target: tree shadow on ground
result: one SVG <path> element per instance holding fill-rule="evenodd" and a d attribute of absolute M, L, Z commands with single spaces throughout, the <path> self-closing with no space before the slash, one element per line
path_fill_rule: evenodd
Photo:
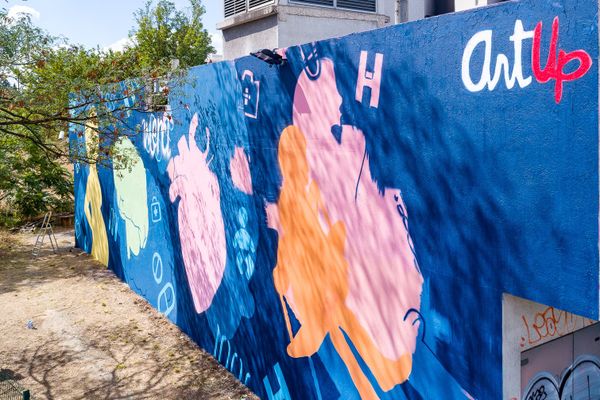
<path fill-rule="evenodd" d="M 54 255 L 47 247 L 37 260 L 32 259 L 30 246 L 22 237 L 9 239 L 0 237 L 0 294 L 19 291 L 19 299 L 33 300 L 40 290 L 70 290 L 79 285 L 91 285 L 86 295 L 81 301 L 55 300 L 61 296 L 46 296 L 51 302 L 38 305 L 48 311 L 38 317 L 39 328 L 11 346 L 0 346 L 0 361 L 11 363 L 0 370 L 0 382 L 4 379 L 17 380 L 31 390 L 32 398 L 39 399 L 247 399 L 256 398 L 227 371 L 146 302 L 128 289 L 113 273 L 86 254 L 66 249 Z M 100 313 L 111 316 L 112 322 L 100 319 L 88 325 L 80 310 L 84 307 L 83 313 Z M 9 326 L 5 332 L 12 332 L 17 327 Z M 129 293 L 117 297 L 115 293 Z M 58 285 L 43 284 L 65 282 Z M 109 298 L 119 303 L 109 303 Z M 97 288 L 101 294 L 93 292 Z"/>
<path fill-rule="evenodd" d="M 5 232 L 0 232 L 0 277 L 0 294 L 16 291 L 25 287 L 34 287 L 60 279 L 79 275 L 83 271 L 97 271 L 106 268 L 98 264 L 90 262 L 90 258 L 79 249 L 74 249 L 68 239 L 69 231 L 57 235 L 59 248 L 56 254 L 51 249 L 47 239 L 38 257 L 34 259 L 32 252 L 36 237 L 34 234 L 25 234 L 11 235 Z"/>
<path fill-rule="evenodd" d="M 16 368 L 25 371 L 27 376 L 38 384 L 41 389 L 37 392 L 37 397 L 51 400 L 68 398 L 77 399 L 189 399 L 242 399 L 250 396 L 250 392 L 244 388 L 231 376 L 228 380 L 215 378 L 215 372 L 223 374 L 225 370 L 209 354 L 197 352 L 194 344 L 188 341 L 166 351 L 158 351 L 157 345 L 148 339 L 148 334 L 138 330 L 134 323 L 116 330 L 103 330 L 99 326 L 96 335 L 105 339 L 90 342 L 65 345 L 65 339 L 50 338 L 39 344 L 34 350 L 24 351 Z M 178 378 L 175 386 L 166 382 L 167 375 L 177 374 Z M 77 375 L 63 374 L 64 370 L 75 368 Z M 142 363 L 143 367 L 131 368 Z"/>

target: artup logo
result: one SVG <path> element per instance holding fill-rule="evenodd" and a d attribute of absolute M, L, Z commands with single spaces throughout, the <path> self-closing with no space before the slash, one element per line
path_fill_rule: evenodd
<path fill-rule="evenodd" d="M 555 16 L 552 27 L 552 34 L 548 58 L 545 68 L 542 69 L 540 63 L 542 22 L 538 23 L 534 32 L 532 56 L 532 67 L 534 75 L 539 83 L 545 83 L 551 80 L 555 80 L 555 100 L 557 104 L 561 102 L 563 89 L 563 82 L 576 80 L 584 76 L 589 70 L 592 64 L 592 60 L 589 54 L 583 50 L 576 50 L 568 53 L 561 49 L 559 50 L 557 62 L 557 46 L 559 35 L 559 19 Z M 565 68 L 570 62 L 575 60 L 579 61 L 579 66 L 573 71 L 569 73 L 565 73 Z"/>
<path fill-rule="evenodd" d="M 525 77 L 523 73 L 522 52 L 524 40 L 532 39 L 531 68 L 534 76 L 538 82 L 543 84 L 553 80 L 555 84 L 555 101 L 558 105 L 562 99 L 564 82 L 577 80 L 585 76 L 592 66 L 592 58 L 586 51 L 581 49 L 568 52 L 558 48 L 560 18 L 555 17 L 552 26 L 552 33 L 545 67 L 541 68 L 542 38 L 542 31 L 543 23 L 539 21 L 534 31 L 525 31 L 521 20 L 516 21 L 513 35 L 509 39 L 514 45 L 514 63 L 511 75 L 509 68 L 509 60 L 507 56 L 501 53 L 497 55 L 495 67 L 492 75 L 491 65 L 492 61 L 492 44 L 493 30 L 487 30 L 478 32 L 469 40 L 463 53 L 462 64 L 462 80 L 465 87 L 471 92 L 480 92 L 487 86 L 489 91 L 495 90 L 503 74 L 507 89 L 512 89 L 517 82 L 522 89 L 532 84 L 532 76 Z M 475 84 L 471 71 L 471 63 L 475 50 L 481 42 L 485 45 L 483 65 L 479 81 Z M 576 68 L 566 66 L 573 61 L 579 62 Z"/>

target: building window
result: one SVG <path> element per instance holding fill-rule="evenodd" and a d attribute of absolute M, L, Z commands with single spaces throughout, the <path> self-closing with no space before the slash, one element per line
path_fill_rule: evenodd
<path fill-rule="evenodd" d="M 249 8 L 252 9 L 259 6 L 271 3 L 274 2 L 271 0 L 249 0 Z"/>
<path fill-rule="evenodd" d="M 337 7 L 346 9 L 371 12 L 376 12 L 376 0 L 337 0 Z"/>
<path fill-rule="evenodd" d="M 305 3 L 317 5 L 328 6 L 333 7 L 334 5 L 334 0 L 292 0 L 295 2 L 301 3 Z"/>
<path fill-rule="evenodd" d="M 273 0 L 224 0 L 224 14 L 225 18 L 233 16 L 239 14 L 244 13 L 251 9 L 264 5 L 273 3 Z"/>
<path fill-rule="evenodd" d="M 292 0 L 293 2 L 298 3 L 302 3 L 325 6 L 333 7 L 350 10 L 359 11 L 372 12 L 376 12 L 376 0 Z"/>

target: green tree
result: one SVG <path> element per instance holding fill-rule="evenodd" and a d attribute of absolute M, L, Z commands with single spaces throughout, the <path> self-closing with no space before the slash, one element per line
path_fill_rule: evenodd
<path fill-rule="evenodd" d="M 99 163 L 109 158 L 120 160 L 127 166 L 127 156 L 114 153 L 116 149 L 105 147 L 96 153 L 78 151 L 70 153 L 67 140 L 59 138 L 59 131 L 68 132 L 70 128 L 80 135 L 88 128 L 95 130 L 99 138 L 139 134 L 138 128 L 126 125 L 127 109 L 148 112 L 146 89 L 156 80 L 170 73 L 170 63 L 173 58 L 179 59 L 181 68 L 203 63 L 212 51 L 209 34 L 202 28 L 201 19 L 204 9 L 199 1 L 192 0 L 190 16 L 177 10 L 171 2 L 160 0 L 154 8 L 151 2 L 136 13 L 137 26 L 132 30 L 134 45 L 122 52 L 105 51 L 70 45 L 65 41 L 50 35 L 34 25 L 27 15 L 9 19 L 6 9 L 0 8 L 0 209 L 9 209 L 12 215 L 30 216 L 68 203 L 72 189 L 72 178 L 64 168 L 73 161 L 85 163 Z M 122 103 L 123 97 L 135 97 L 135 102 Z M 120 82 L 127 82 L 125 90 Z"/>
<path fill-rule="evenodd" d="M 183 11 L 177 10 L 174 3 L 168 0 L 159 0 L 156 4 L 151 0 L 146 3 L 144 8 L 138 10 L 135 14 L 137 25 L 130 33 L 130 37 L 134 43 L 132 50 L 136 52 L 141 67 L 146 71 L 153 70 L 169 64 L 174 59 L 178 59 L 180 67 L 185 68 L 205 63 L 209 55 L 215 51 L 211 44 L 210 36 L 203 26 L 202 20 L 205 10 L 200 0 L 190 0 L 190 10 L 189 15 Z"/>
<path fill-rule="evenodd" d="M 31 142 L 58 162 L 67 163 L 69 154 L 67 141 L 58 139 L 59 131 L 68 132 L 69 125 L 79 126 L 82 130 L 92 122 L 102 131 L 115 126 L 122 115 L 108 107 L 114 99 L 112 88 L 118 82 L 135 76 L 140 70 L 133 53 L 103 52 L 69 45 L 34 26 L 28 16 L 22 16 L 15 19 L 8 18 L 5 10 L 0 10 L 0 40 L 8 45 L 0 48 L 0 136 L 13 136 Z M 82 162 L 97 162 L 96 157 L 88 157 Z M 95 111 L 92 116 L 88 111 L 92 104 Z M 73 101 L 73 93 L 78 93 L 77 100 Z M 142 109 L 139 103 L 130 106 Z"/>
<path fill-rule="evenodd" d="M 73 189 L 71 175 L 66 168 L 47 157 L 44 151 L 32 142 L 9 136 L 0 137 L 0 202 L 1 208 L 0 223 L 9 224 L 18 222 L 23 218 L 33 217 L 46 210 L 67 211 L 72 208 L 72 193 Z"/>
<path fill-rule="evenodd" d="M 58 130 L 53 133 L 54 139 L 50 140 L 48 125 L 54 120 L 62 127 L 67 126 L 63 119 L 64 113 L 54 111 L 47 104 L 50 99 L 41 100 L 43 96 L 41 92 L 37 93 L 32 85 L 30 71 L 43 67 L 50 54 L 53 45 L 58 43 L 57 39 L 52 37 L 33 25 L 27 15 L 13 19 L 7 17 L 6 10 L 0 8 L 0 90 L 0 223 L 32 216 L 46 209 L 63 210 L 71 203 L 71 178 L 66 168 L 57 161 L 64 152 L 57 140 Z"/>

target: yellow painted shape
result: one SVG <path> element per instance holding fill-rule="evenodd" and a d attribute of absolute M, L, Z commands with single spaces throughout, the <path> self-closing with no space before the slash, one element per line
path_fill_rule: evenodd
<path fill-rule="evenodd" d="M 108 266 L 109 250 L 106 228 L 101 211 L 102 201 L 102 197 L 101 188 L 96 165 L 90 163 L 89 170 L 89 175 L 87 181 L 84 202 L 84 209 L 86 217 L 92 231 L 92 246 L 91 255 L 105 266 Z M 91 125 L 86 127 L 85 131 L 86 147 L 90 153 L 90 144 L 96 132 L 94 130 L 95 126 Z"/>

